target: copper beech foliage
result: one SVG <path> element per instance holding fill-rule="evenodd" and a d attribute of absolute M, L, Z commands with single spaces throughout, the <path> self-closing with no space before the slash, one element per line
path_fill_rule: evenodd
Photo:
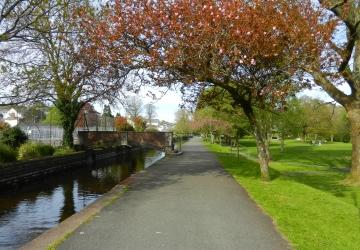
<path fill-rule="evenodd" d="M 265 101 L 285 98 L 292 89 L 293 75 L 301 68 L 319 58 L 311 55 L 321 55 L 328 45 L 336 22 L 321 22 L 323 13 L 314 9 L 310 0 L 271 1 L 267 0 L 256 0 L 252 1 L 238 0 L 219 1 L 209 0 L 196 1 L 192 0 L 166 0 L 146 1 L 136 0 L 134 1 L 118 1 L 104 9 L 101 20 L 91 18 L 84 13 L 79 13 L 83 20 L 83 26 L 93 43 L 87 50 L 86 54 L 99 58 L 104 64 L 116 66 L 117 63 L 131 64 L 135 68 L 144 68 L 151 72 L 158 84 L 181 82 L 186 84 L 211 83 L 250 98 L 259 98 Z"/>

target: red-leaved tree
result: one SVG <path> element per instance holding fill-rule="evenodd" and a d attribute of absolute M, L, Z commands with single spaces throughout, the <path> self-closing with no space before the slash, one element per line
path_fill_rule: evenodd
<path fill-rule="evenodd" d="M 120 132 L 123 131 L 131 131 L 135 129 L 127 122 L 127 118 L 125 117 L 120 116 L 116 116 L 114 120 L 114 124 L 116 129 L 116 131 Z"/>
<path fill-rule="evenodd" d="M 299 69 L 312 62 L 313 58 L 308 54 L 323 50 L 328 43 L 334 26 L 333 22 L 321 23 L 321 12 L 314 11 L 310 0 L 281 0 L 277 1 L 259 0 L 250 1 L 240 0 L 217 1 L 211 0 L 194 1 L 190 0 L 160 0 L 152 1 L 137 0 L 133 1 L 117 1 L 105 9 L 99 21 L 83 15 L 84 29 L 88 32 L 88 36 L 93 42 L 93 46 L 88 48 L 89 54 L 116 68 L 116 63 L 121 61 L 142 68 L 148 78 L 160 85 L 181 83 L 185 86 L 216 86 L 226 90 L 234 100 L 234 106 L 242 108 L 252 126 L 257 145 L 262 180 L 270 180 L 268 165 L 270 157 L 265 133 L 254 111 L 254 106 L 268 109 L 279 108 L 287 95 L 295 90 L 294 82 L 300 79 Z M 312 39 L 302 35 L 310 34 Z"/>

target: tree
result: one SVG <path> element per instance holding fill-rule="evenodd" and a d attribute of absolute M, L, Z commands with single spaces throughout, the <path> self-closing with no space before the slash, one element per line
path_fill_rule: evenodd
<path fill-rule="evenodd" d="M 6 144 L 12 147 L 12 148 L 16 148 L 20 146 L 20 145 L 24 143 L 28 140 L 28 136 L 18 127 L 14 127 L 10 128 L 4 129 L 0 131 L 0 143 Z"/>
<path fill-rule="evenodd" d="M 206 107 L 208 108 L 198 109 L 195 113 L 193 119 L 191 123 L 191 129 L 195 131 L 203 133 L 206 137 L 210 136 L 211 143 L 214 143 L 215 136 L 219 136 L 219 141 L 221 141 L 220 136 L 225 135 L 231 136 L 232 132 L 232 127 L 229 121 L 223 118 L 225 116 L 218 113 L 220 112 L 210 107 Z"/>
<path fill-rule="evenodd" d="M 196 105 L 196 109 L 193 120 L 193 124 L 194 128 L 199 129 L 212 137 L 214 133 L 218 133 L 233 137 L 235 137 L 236 142 L 238 145 L 238 141 L 243 135 L 252 133 L 252 129 L 249 125 L 248 121 L 242 110 L 235 107 L 234 109 L 234 101 L 227 91 L 218 87 L 212 87 L 203 91 L 197 99 Z"/>
<path fill-rule="evenodd" d="M 315 83 L 322 87 L 332 98 L 343 106 L 346 110 L 351 126 L 352 155 L 351 174 L 350 179 L 355 182 L 360 182 L 360 24 L 360 6 L 358 1 L 330 0 L 319 0 L 321 6 L 329 10 L 328 14 L 322 16 L 328 18 L 321 23 L 328 22 L 334 22 L 334 19 L 338 25 L 338 30 L 345 31 L 344 39 L 334 39 L 330 42 L 326 50 L 321 50 L 315 49 L 311 55 L 317 59 L 312 63 L 305 66 L 304 70 L 308 72 L 313 76 Z M 348 85 L 352 93 L 348 94 L 336 87 L 342 84 Z M 313 39 L 310 34 L 304 33 L 302 38 L 309 41 Z M 342 34 L 337 34 L 338 38 Z"/>
<path fill-rule="evenodd" d="M 136 96 L 132 96 L 127 98 L 124 107 L 125 109 L 127 114 L 131 120 L 133 120 L 137 117 L 140 117 L 142 113 L 143 109 L 143 103 L 141 99 Z"/>
<path fill-rule="evenodd" d="M 103 114 L 105 116 L 109 117 L 113 117 L 111 110 L 110 105 L 104 105 Z"/>
<path fill-rule="evenodd" d="M 318 22 L 321 14 L 311 7 L 311 1 L 269 1 L 265 0 L 245 1 L 218 1 L 208 0 L 200 1 L 180 0 L 140 1 L 125 2 L 119 1 L 109 7 L 107 13 L 97 25 L 91 24 L 91 30 L 97 30 L 101 28 L 101 32 L 89 32 L 89 37 L 100 47 L 94 55 L 114 65 L 113 61 L 124 60 L 133 65 L 140 65 L 150 73 L 145 80 L 151 79 L 161 85 L 177 83 L 181 82 L 186 86 L 217 86 L 226 90 L 234 100 L 234 107 L 241 107 L 253 128 L 253 132 L 256 139 L 262 180 L 269 180 L 269 152 L 266 140 L 266 131 L 264 132 L 254 110 L 254 106 L 270 109 L 281 106 L 288 93 L 293 91 L 295 79 L 301 77 L 296 74 L 301 66 L 306 65 L 313 59 L 307 56 L 313 49 L 325 47 L 330 34 L 328 26 Z M 316 36 L 318 39 L 307 40 L 301 39 L 304 33 Z M 106 25 L 104 20 L 112 22 Z"/>
<path fill-rule="evenodd" d="M 337 120 L 336 118 L 335 125 L 336 129 L 335 140 L 342 142 L 349 142 L 350 140 L 350 136 L 351 128 L 349 120 L 346 114 L 346 110 L 343 109 L 345 108 L 339 108 L 337 114 L 338 112 Z"/>
<path fill-rule="evenodd" d="M 126 117 L 116 116 L 115 119 L 114 123 L 115 125 L 116 131 L 120 132 L 125 131 L 132 131 L 135 129 L 127 122 L 127 118 Z"/>
<path fill-rule="evenodd" d="M 125 79 L 130 70 L 118 66 L 113 78 L 104 75 L 104 68 L 100 60 L 91 59 L 84 54 L 84 48 L 89 48 L 88 40 L 80 27 L 81 19 L 79 14 L 85 12 L 96 16 L 94 9 L 87 1 L 75 0 L 51 0 L 42 2 L 41 7 L 48 11 L 41 18 L 31 25 L 30 39 L 23 43 L 21 62 L 18 67 L 9 67 L 9 74 L 12 80 L 11 91 L 13 97 L 26 96 L 28 100 L 32 98 L 39 99 L 38 91 L 47 102 L 52 102 L 61 114 L 61 124 L 64 130 L 63 144 L 67 146 L 73 146 L 73 133 L 78 113 L 85 104 L 100 99 L 106 99 L 111 100 L 117 97 L 122 87 L 126 84 Z M 51 7 L 56 3 L 56 7 Z"/>
<path fill-rule="evenodd" d="M 19 39 L 26 38 L 29 27 L 37 21 L 41 16 L 45 14 L 45 10 L 42 7 L 42 1 L 38 0 L 9 0 L 3 1 L 0 5 L 0 14 L 1 12 L 0 23 L 1 30 L 0 37 L 0 42 L 4 42 L 9 41 L 15 39 Z"/>
<path fill-rule="evenodd" d="M 146 122 L 141 116 L 137 116 L 133 118 L 134 126 L 134 130 L 137 132 L 144 132 L 146 128 Z"/>
<path fill-rule="evenodd" d="M 50 108 L 48 114 L 47 112 L 46 118 L 41 122 L 46 125 L 50 125 L 61 126 L 61 116 L 62 116 L 59 110 L 54 106 Z"/>
<path fill-rule="evenodd" d="M 34 123 L 34 124 L 38 123 L 42 120 L 43 120 L 46 115 L 46 111 L 50 110 L 49 109 L 45 104 L 41 103 L 34 103 L 34 104 L 27 107 L 25 107 L 17 106 L 17 109 L 21 108 L 22 117 L 21 122 L 27 124 L 29 124 Z"/>
<path fill-rule="evenodd" d="M 190 114 L 187 110 L 183 109 L 179 109 L 175 114 L 175 123 L 174 132 L 178 134 L 188 134 L 192 132 L 191 125 L 191 121 Z"/>
<path fill-rule="evenodd" d="M 156 106 L 154 104 L 150 103 L 145 105 L 145 111 L 148 124 L 151 126 L 152 124 L 153 119 L 156 117 Z"/>
<path fill-rule="evenodd" d="M 11 64 L 17 64 L 16 60 L 13 56 L 17 49 L 16 44 L 20 41 L 28 40 L 33 26 L 45 15 L 47 14 L 50 9 L 54 8 L 57 3 L 53 2 L 54 6 L 49 4 L 49 8 L 43 8 L 44 1 L 40 0 L 7 0 L 0 3 L 0 61 L 3 63 L 11 62 Z M 32 99 L 24 95 L 21 96 L 7 93 L 4 95 L 0 94 L 0 106 L 20 104 L 34 99 Z M 34 91 L 33 96 L 35 95 L 42 96 L 39 91 Z M 6 76 L 2 81 L 7 82 Z M 2 71 L 7 71 L 2 68 Z"/>
<path fill-rule="evenodd" d="M 290 136 L 293 138 L 300 137 L 304 140 L 310 139 L 312 140 L 323 139 L 333 141 L 345 141 L 349 136 L 348 126 L 348 121 L 346 117 L 344 108 L 334 103 L 330 103 L 317 99 L 306 97 L 302 97 L 300 98 L 292 98 L 288 100 L 284 111 L 274 115 L 275 126 L 282 137 Z"/>

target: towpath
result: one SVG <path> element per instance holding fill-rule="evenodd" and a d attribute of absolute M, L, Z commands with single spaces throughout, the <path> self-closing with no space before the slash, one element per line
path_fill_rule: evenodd
<path fill-rule="evenodd" d="M 91 221 L 78 228 L 70 238 L 60 245 L 59 249 L 100 249 L 163 250 L 194 249 L 198 250 L 223 249 L 277 249 L 290 249 L 288 244 L 275 229 L 270 218 L 264 214 L 248 196 L 241 186 L 228 174 L 222 168 L 215 157 L 203 147 L 200 139 L 194 138 L 183 146 L 184 155 L 165 158 L 143 172 L 138 174 L 126 193 L 113 203 L 105 208 Z"/>

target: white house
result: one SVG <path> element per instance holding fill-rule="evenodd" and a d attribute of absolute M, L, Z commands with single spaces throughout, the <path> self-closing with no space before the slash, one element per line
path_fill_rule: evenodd
<path fill-rule="evenodd" d="M 24 117 L 13 108 L 9 108 L 11 109 L 0 109 L 0 120 L 1 120 L 7 123 L 12 127 L 17 126 L 19 123 L 20 119 L 21 119 Z"/>

